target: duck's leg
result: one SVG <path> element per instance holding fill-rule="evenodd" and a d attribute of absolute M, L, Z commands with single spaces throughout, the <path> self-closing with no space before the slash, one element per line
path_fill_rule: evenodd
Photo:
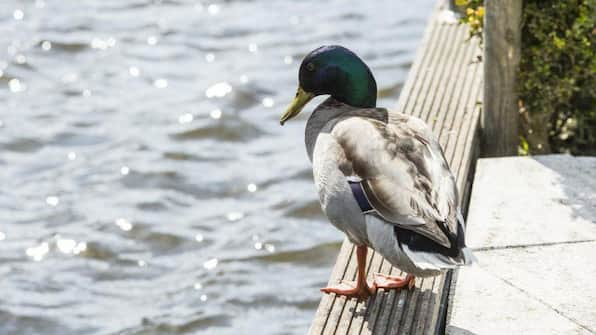
<path fill-rule="evenodd" d="M 412 289 L 415 285 L 415 278 L 413 275 L 409 274 L 404 278 L 384 275 L 379 273 L 375 273 L 374 277 L 373 287 L 375 290 L 379 288 L 388 289 L 400 289 L 406 287 Z"/>
<path fill-rule="evenodd" d="M 368 286 L 366 279 L 366 264 L 367 246 L 357 246 L 357 258 L 358 270 L 356 282 L 354 283 L 343 282 L 339 285 L 322 288 L 321 291 L 325 293 L 333 293 L 350 298 L 355 297 L 359 299 L 365 299 L 374 293 L 374 289 Z"/>

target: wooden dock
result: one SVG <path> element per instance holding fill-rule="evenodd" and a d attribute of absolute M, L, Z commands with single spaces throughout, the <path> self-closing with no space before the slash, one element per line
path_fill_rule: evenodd
<path fill-rule="evenodd" d="M 439 137 L 446 156 L 456 177 L 462 206 L 464 213 L 467 206 L 474 163 L 479 151 L 479 119 L 483 90 L 483 68 L 480 60 L 482 52 L 476 40 L 468 41 L 468 27 L 459 24 L 444 4 L 439 4 L 433 13 L 419 51 L 399 99 L 395 110 L 411 114 L 424 119 Z M 448 272 L 444 275 L 428 279 L 416 278 L 416 289 L 397 292 L 381 290 L 365 303 L 332 294 L 323 296 L 310 329 L 309 334 L 443 334 L 452 274 Z M 344 241 L 329 281 L 331 285 L 343 279 L 353 281 L 356 276 L 355 248 L 350 242 Z M 373 273 L 378 272 L 399 276 L 400 270 L 393 267 L 370 249 L 367 274 L 371 282 Z"/>

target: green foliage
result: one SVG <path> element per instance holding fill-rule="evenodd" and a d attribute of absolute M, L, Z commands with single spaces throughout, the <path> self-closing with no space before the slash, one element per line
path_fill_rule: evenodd
<path fill-rule="evenodd" d="M 518 84 L 519 104 L 522 127 L 520 154 L 555 152 L 569 152 L 579 154 L 596 154 L 596 58 L 594 45 L 596 12 L 596 0 L 524 0 L 521 59 L 518 75 Z M 481 36 L 482 28 L 482 20 L 478 20 L 478 11 L 482 6 L 483 0 L 457 0 L 456 4 L 464 8 L 465 15 L 460 21 L 470 26 L 470 36 Z"/>
<path fill-rule="evenodd" d="M 596 8 L 595 0 L 569 0 L 565 1 L 545 0 L 526 0 L 524 6 L 522 34 L 522 51 L 518 79 L 518 88 L 524 136 L 528 140 L 530 152 L 542 152 L 550 150 L 556 152 L 589 153 L 596 154 L 596 58 L 594 44 Z M 544 133 L 547 139 L 541 139 L 536 133 Z"/>

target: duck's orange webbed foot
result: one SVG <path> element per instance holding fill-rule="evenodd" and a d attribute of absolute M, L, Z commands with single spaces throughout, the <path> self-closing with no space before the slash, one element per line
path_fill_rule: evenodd
<path fill-rule="evenodd" d="M 415 285 L 415 277 L 409 274 L 404 278 L 384 275 L 379 273 L 375 273 L 374 278 L 373 287 L 375 290 L 379 288 L 388 289 L 401 289 L 407 287 L 411 290 Z"/>
<path fill-rule="evenodd" d="M 349 299 L 350 298 L 356 298 L 359 300 L 366 300 L 369 296 L 374 295 L 375 291 L 374 287 L 369 287 L 366 283 L 359 285 L 353 283 L 347 282 L 341 282 L 339 285 L 326 287 L 319 290 L 324 293 L 335 293 L 336 295 L 345 296 Z"/>

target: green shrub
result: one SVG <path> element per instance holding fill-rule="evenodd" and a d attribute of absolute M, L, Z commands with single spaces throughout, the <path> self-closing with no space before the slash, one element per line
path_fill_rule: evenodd
<path fill-rule="evenodd" d="M 520 153 L 525 154 L 529 153 L 570 152 L 576 154 L 596 154 L 596 58 L 594 45 L 596 10 L 596 0 L 525 0 L 522 20 L 522 46 L 517 88 L 522 127 Z M 481 35 L 482 25 L 477 24 L 478 10 L 482 4 L 482 0 L 458 0 L 456 4 L 471 8 L 460 21 L 470 25 L 470 36 Z"/>
<path fill-rule="evenodd" d="M 544 0 L 526 0 L 524 4 L 522 28 L 522 49 L 518 79 L 518 91 L 520 99 L 520 111 L 522 115 L 522 136 L 528 141 L 530 152 L 549 152 L 596 153 L 596 60 L 593 40 L 596 33 L 594 25 L 596 14 L 594 0 L 568 0 L 564 1 Z"/>

